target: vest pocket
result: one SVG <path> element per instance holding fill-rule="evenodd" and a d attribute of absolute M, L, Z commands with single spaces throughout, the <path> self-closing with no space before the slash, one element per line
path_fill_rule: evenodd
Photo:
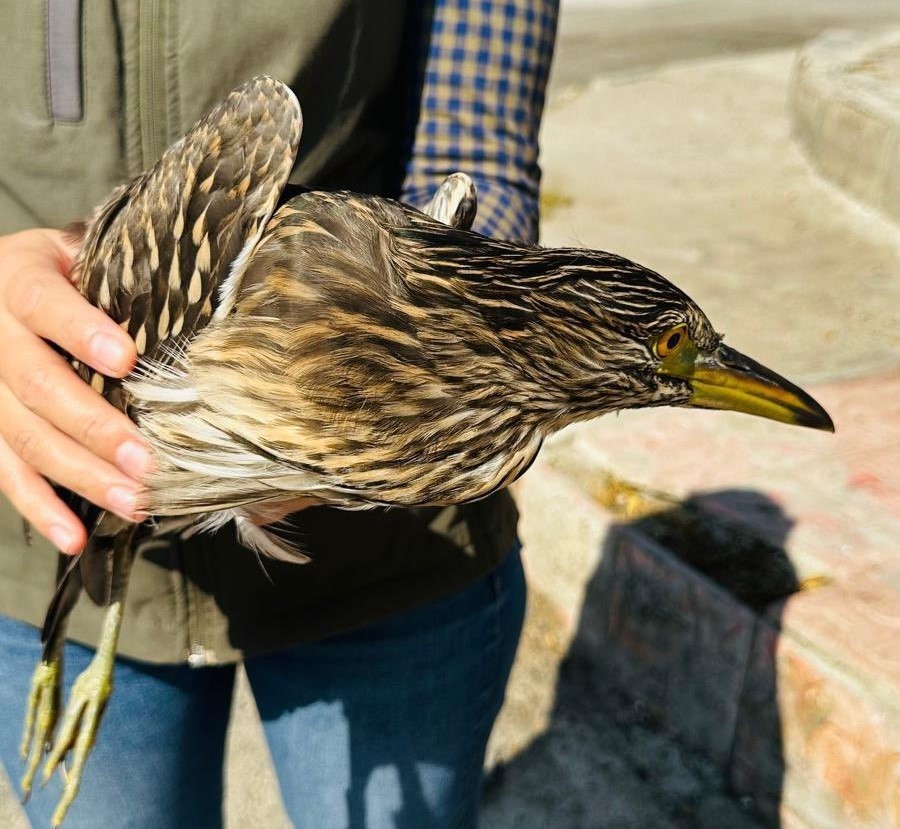
<path fill-rule="evenodd" d="M 47 90 L 51 119 L 61 122 L 80 122 L 83 116 L 82 39 L 82 17 L 81 0 L 46 0 L 46 56 Z"/>

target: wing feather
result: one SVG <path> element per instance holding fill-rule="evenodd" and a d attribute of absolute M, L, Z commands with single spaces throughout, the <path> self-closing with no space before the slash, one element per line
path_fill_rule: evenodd
<path fill-rule="evenodd" d="M 191 337 L 208 323 L 223 297 L 234 296 L 244 272 L 232 263 L 247 260 L 275 206 L 292 168 L 302 128 L 302 115 L 296 98 L 288 87 L 271 77 L 257 77 L 235 89 L 165 152 L 153 169 L 115 190 L 89 221 L 74 272 L 76 284 L 87 299 L 105 311 L 135 339 L 140 357 L 151 359 Z M 91 540 L 80 560 L 81 580 L 92 600 L 102 605 L 107 599 L 112 539 L 122 524 L 112 515 L 95 511 L 88 529 Z M 95 373 L 89 366 L 72 362 L 78 373 L 113 404 L 127 413 L 129 404 L 120 380 Z M 62 579 L 61 591 L 71 579 Z"/>

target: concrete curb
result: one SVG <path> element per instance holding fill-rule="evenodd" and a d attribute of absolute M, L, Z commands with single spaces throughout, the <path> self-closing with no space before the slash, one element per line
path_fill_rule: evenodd
<path fill-rule="evenodd" d="M 790 105 L 795 134 L 811 161 L 822 175 L 845 189 L 855 197 L 900 223 L 900 94 L 900 28 L 876 36 L 848 31 L 827 32 L 809 43 L 799 51 L 790 83 Z"/>

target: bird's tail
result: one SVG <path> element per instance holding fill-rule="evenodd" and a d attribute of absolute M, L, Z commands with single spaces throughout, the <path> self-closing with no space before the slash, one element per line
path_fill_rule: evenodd
<path fill-rule="evenodd" d="M 80 596 L 82 585 L 78 558 L 59 554 L 58 559 L 56 589 L 46 612 L 41 633 L 41 640 L 44 646 L 43 659 L 47 663 L 57 651 L 56 645 L 58 640 L 64 633 L 66 623 Z"/>
<path fill-rule="evenodd" d="M 64 635 L 66 624 L 70 615 L 77 603 L 83 588 L 93 602 L 101 607 L 108 604 L 111 596 L 116 564 L 113 549 L 114 538 L 120 531 L 127 531 L 129 522 L 101 509 L 73 494 L 60 490 L 60 494 L 74 507 L 88 530 L 88 542 L 84 550 L 75 557 L 60 554 L 58 558 L 56 588 L 45 615 L 41 636 L 44 647 L 44 658 L 55 652 L 59 637 Z"/>

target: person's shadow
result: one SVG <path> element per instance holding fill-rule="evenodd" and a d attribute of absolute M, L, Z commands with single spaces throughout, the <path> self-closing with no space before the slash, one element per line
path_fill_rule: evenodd
<path fill-rule="evenodd" d="M 747 490 L 725 490 L 699 494 L 611 527 L 604 542 L 601 560 L 587 587 L 575 637 L 560 666 L 551 721 L 547 731 L 488 779 L 485 803 L 499 818 L 517 798 L 524 813 L 563 829 L 612 829 L 729 826 L 778 827 L 784 768 L 777 690 L 776 647 L 785 599 L 801 586 L 783 547 L 794 522 L 765 494 Z M 507 826 L 505 817 L 488 825 Z"/>

